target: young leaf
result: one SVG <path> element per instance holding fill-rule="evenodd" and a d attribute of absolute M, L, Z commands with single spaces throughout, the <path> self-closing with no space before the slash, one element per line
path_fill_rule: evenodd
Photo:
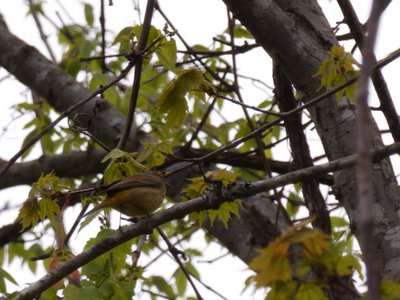
<path fill-rule="evenodd" d="M 171 286 L 163 277 L 159 276 L 152 276 L 152 280 L 153 282 L 160 292 L 166 295 L 172 299 L 175 299 L 176 297 L 174 292 Z"/>
<path fill-rule="evenodd" d="M 345 52 L 344 48 L 338 45 L 333 45 L 328 55 L 328 56 L 321 66 L 319 71 L 315 74 L 321 76 L 321 87 L 325 87 L 327 89 L 332 87 L 336 87 L 344 83 L 351 78 L 356 76 L 358 73 L 354 67 L 357 63 L 350 53 Z M 355 92 L 355 84 L 353 84 L 346 88 L 341 90 L 336 93 L 337 99 L 340 101 L 344 95 L 348 100 L 354 100 Z"/>
<path fill-rule="evenodd" d="M 137 161 L 141 162 L 146 161 L 147 165 L 149 169 L 153 167 L 159 166 L 163 164 L 165 162 L 167 153 L 168 154 L 172 154 L 173 152 L 171 145 L 171 142 L 167 141 L 163 141 L 165 142 L 152 143 L 148 142 L 143 142 L 143 146 L 146 148 L 141 152 L 140 152 L 137 158 Z"/>
<path fill-rule="evenodd" d="M 218 219 L 227 227 L 229 221 L 233 215 L 239 217 L 239 211 L 240 201 L 236 199 L 235 201 L 223 203 L 217 210 L 209 210 L 205 212 L 197 212 L 190 214 L 189 218 L 194 221 L 198 221 L 201 226 L 207 215 L 210 217 L 211 226 L 216 219 Z M 209 186 L 209 183 L 205 181 L 203 177 L 197 177 L 190 179 L 192 183 L 185 189 L 181 191 L 185 193 L 186 199 L 189 199 L 197 197 L 203 194 Z M 236 175 L 223 169 L 218 171 L 206 173 L 212 180 L 222 182 L 222 186 L 226 186 L 236 180 Z"/>
<path fill-rule="evenodd" d="M 327 296 L 324 293 L 321 286 L 314 284 L 306 283 L 301 285 L 296 295 L 296 299 L 299 300 L 319 299 L 322 300 L 328 300 Z"/>
<path fill-rule="evenodd" d="M 174 272 L 173 276 L 175 279 L 175 284 L 177 288 L 177 294 L 178 296 L 182 296 L 185 294 L 187 287 L 187 279 L 183 272 L 181 268 L 176 268 L 178 269 Z"/>
<path fill-rule="evenodd" d="M 185 119 L 188 108 L 187 102 L 185 98 L 186 94 L 193 89 L 198 89 L 203 82 L 203 76 L 201 72 L 195 68 L 187 69 L 179 70 L 176 77 L 170 82 L 167 85 L 161 93 L 160 98 L 158 104 L 161 113 L 166 113 L 167 116 L 166 120 L 168 125 L 177 127 L 181 125 Z"/>
<path fill-rule="evenodd" d="M 161 46 L 156 49 L 156 54 L 159 59 L 161 64 L 168 70 L 172 71 L 173 73 L 176 69 L 177 51 L 176 43 L 175 40 L 171 38 L 169 41 L 163 41 Z"/>
<path fill-rule="evenodd" d="M 89 4 L 85 3 L 84 6 L 84 12 L 86 21 L 89 26 L 93 26 L 94 21 L 93 6 Z"/>
<path fill-rule="evenodd" d="M 138 155 L 135 153 L 128 153 L 118 149 L 114 149 L 103 158 L 102 162 L 110 160 L 109 164 L 104 172 L 104 177 L 105 183 L 110 183 L 130 175 L 132 175 L 144 172 L 147 168 L 134 158 Z"/>
<path fill-rule="evenodd" d="M 1 294 L 5 294 L 7 293 L 6 288 L 6 281 L 8 281 L 16 285 L 18 285 L 18 284 L 15 280 L 8 272 L 1 268 L 0 269 L 0 292 Z"/>

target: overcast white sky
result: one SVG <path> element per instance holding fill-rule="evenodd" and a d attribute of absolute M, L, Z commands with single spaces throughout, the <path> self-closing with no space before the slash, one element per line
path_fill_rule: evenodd
<path fill-rule="evenodd" d="M 213 34 L 222 32 L 226 27 L 226 9 L 222 1 L 210 0 L 197 1 L 193 0 L 158 0 L 161 6 L 180 32 L 190 44 L 196 44 L 211 45 Z M 230 258 L 211 264 L 201 263 L 197 265 L 202 271 L 204 282 L 214 287 L 229 299 L 252 299 L 250 292 L 240 297 L 244 279 L 251 274 L 243 263 L 234 258 Z M 26 101 L 23 87 L 12 80 L 0 81 L 0 128 L 8 129 L 0 138 L 0 158 L 5 159 L 9 158 L 19 149 L 21 142 L 21 134 L 15 135 L 15 131 L 20 131 L 23 121 L 11 122 L 13 117 L 8 107 Z M 1 1 L 0 10 L 8 24 L 11 31 L 22 39 L 38 48 L 44 54 L 48 56 L 46 50 L 42 44 L 32 19 L 26 17 L 26 8 L 23 4 L 23 0 Z M 381 24 L 381 33 L 377 46 L 377 58 L 381 58 L 400 47 L 400 39 L 397 32 L 400 27 L 398 13 L 400 9 L 400 1 L 393 1 Z M 133 9 L 132 1 L 122 0 L 114 0 L 114 7 L 106 7 L 106 22 L 108 27 L 117 32 L 123 27 L 137 24 L 137 15 L 132 13 Z M 266 54 L 259 50 L 249 57 L 239 57 L 240 68 L 245 74 L 255 76 L 271 84 L 269 61 Z M 0 191 L 0 208 L 8 201 L 13 204 L 23 202 L 29 187 L 19 187 Z M 400 62 L 394 62 L 383 70 L 394 99 L 399 99 L 398 77 L 394 72 L 400 68 Z M 340 14 L 335 1 L 321 0 L 320 3 L 324 8 L 331 23 L 341 20 Z M 75 20 L 80 20 L 84 17 L 81 1 L 62 1 Z M 353 2 L 362 21 L 368 17 L 370 0 L 358 0 Z M 224 250 L 218 244 L 203 250 L 207 255 L 207 259 L 212 259 L 222 254 Z M 253 99 L 258 103 L 265 95 L 253 88 L 245 94 L 248 99 Z M 58 1 L 47 1 L 49 5 L 45 12 L 55 19 L 54 12 L 60 8 L 56 5 Z M 49 38 L 52 43 L 57 43 L 53 28 L 47 27 L 48 23 L 43 20 L 45 31 L 50 34 Z M 11 222 L 18 211 L 14 211 L 14 215 L 10 213 L 0 218 L 0 226 Z M 9 270 L 13 276 L 22 268 L 17 264 L 13 264 Z M 159 28 L 163 28 L 164 22 L 156 15 L 153 23 Z M 88 235 L 79 236 L 79 241 L 71 241 L 81 245 Z M 172 264 L 167 257 L 162 264 L 167 270 L 166 263 Z M 262 293 L 257 293 L 253 299 L 262 299 Z M 4 70 L 0 70 L 0 78 L 7 74 Z M 141 1 L 142 13 L 145 8 L 145 1 Z M 205 299 L 217 299 L 215 295 L 211 295 Z M 24 278 L 30 282 L 25 272 Z M 86 1 L 93 4 L 99 1 Z M 76 215 L 79 210 L 72 210 Z"/>

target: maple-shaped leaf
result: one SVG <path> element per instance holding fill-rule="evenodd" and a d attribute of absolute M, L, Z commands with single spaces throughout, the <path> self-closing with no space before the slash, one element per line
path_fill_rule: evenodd
<path fill-rule="evenodd" d="M 20 210 L 17 220 L 21 222 L 23 229 L 24 229 L 48 218 L 50 221 L 54 221 L 55 217 L 60 214 L 60 208 L 55 199 L 52 198 L 53 195 L 62 190 L 65 186 L 58 184 L 58 178 L 52 172 L 46 175 L 43 175 L 33 184 L 29 194 L 28 200 L 24 202 L 23 206 Z"/>
<path fill-rule="evenodd" d="M 163 40 L 161 43 L 160 47 L 157 48 L 155 52 L 160 62 L 166 69 L 172 71 L 173 73 L 176 69 L 177 52 L 177 48 L 175 40 L 171 38 L 170 40 Z"/>
<path fill-rule="evenodd" d="M 354 67 L 357 63 L 351 54 L 347 52 L 345 52 L 344 48 L 338 45 L 333 45 L 327 57 L 322 64 L 316 75 L 321 76 L 321 87 L 325 87 L 326 89 L 339 86 L 343 84 L 348 80 L 358 75 L 358 71 Z M 355 88 L 356 84 L 353 84 L 337 92 L 336 96 L 338 100 L 341 100 L 343 96 L 344 96 L 351 100 L 354 100 L 355 94 Z"/>
<path fill-rule="evenodd" d="M 214 220 L 217 218 L 224 224 L 225 228 L 228 228 L 228 223 L 231 218 L 232 218 L 232 214 L 238 217 L 240 216 L 239 213 L 240 200 L 236 200 L 232 202 L 226 202 L 222 203 L 220 207 L 216 210 L 210 210 L 208 211 L 208 215 L 210 219 L 211 225 L 213 225 Z"/>
<path fill-rule="evenodd" d="M 26 201 L 25 202 L 23 206 L 20 210 L 17 219 L 22 225 L 22 230 L 36 224 L 40 221 L 40 208 L 38 204 L 38 200 L 35 198 L 31 198 Z"/>
<path fill-rule="evenodd" d="M 161 93 L 160 98 L 158 104 L 161 113 L 166 113 L 167 115 L 166 120 L 168 125 L 177 127 L 181 125 L 185 119 L 188 108 L 187 101 L 185 97 L 188 92 L 195 89 L 199 89 L 203 82 L 204 81 L 203 76 L 200 70 L 196 68 L 189 69 L 182 69 L 177 71 L 177 76 L 173 80 L 168 83 Z"/>
<path fill-rule="evenodd" d="M 146 167 L 137 160 L 136 158 L 138 154 L 134 152 L 131 153 L 125 152 L 119 149 L 114 149 L 102 159 L 102 162 L 110 161 L 104 173 L 104 180 L 106 184 L 114 182 L 123 178 L 127 176 L 137 174 L 146 171 Z"/>
<path fill-rule="evenodd" d="M 285 242 L 281 240 L 277 240 L 270 243 L 270 245 L 264 249 L 260 250 L 259 249 L 260 255 L 254 258 L 250 264 L 250 268 L 257 272 L 257 274 L 254 279 L 255 279 L 257 287 L 264 286 L 268 286 L 277 281 L 284 281 L 292 279 L 292 271 L 288 257 L 288 252 L 290 244 Z"/>
<path fill-rule="evenodd" d="M 236 175 L 226 170 L 219 170 L 217 171 L 209 172 L 205 175 L 210 178 L 210 182 L 205 181 L 204 177 L 198 177 L 189 179 L 192 183 L 186 188 L 181 191 L 185 194 L 185 198 L 183 200 L 191 199 L 199 196 L 203 194 L 209 188 L 211 181 L 218 181 L 222 182 L 222 186 L 224 187 L 233 182 L 237 179 Z M 213 225 L 215 219 L 220 220 L 225 226 L 227 229 L 229 220 L 232 218 L 232 215 L 239 217 L 240 200 L 234 200 L 236 201 L 226 202 L 220 205 L 219 209 L 212 209 L 205 212 L 195 212 L 189 215 L 189 219 L 193 221 L 198 221 L 201 226 L 208 215 L 211 225 Z"/>
<path fill-rule="evenodd" d="M 299 300 L 307 300 L 311 299 L 328 300 L 328 299 L 323 290 L 321 286 L 316 284 L 310 283 L 305 283 L 301 285 L 300 286 L 296 294 L 296 299 Z"/>
<path fill-rule="evenodd" d="M 137 158 L 137 161 L 142 162 L 146 161 L 146 163 L 149 169 L 153 167 L 159 166 L 163 164 L 165 162 L 167 153 L 168 154 L 172 154 L 173 152 L 170 141 L 165 141 L 163 142 L 159 142 L 155 143 L 145 142 L 142 143 L 145 148 L 144 150 L 140 152 Z"/>

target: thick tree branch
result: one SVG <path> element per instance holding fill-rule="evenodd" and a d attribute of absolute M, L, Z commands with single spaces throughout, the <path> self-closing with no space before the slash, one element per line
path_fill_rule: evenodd
<path fill-rule="evenodd" d="M 238 181 L 234 183 L 225 189 L 211 189 L 203 196 L 181 203 L 177 204 L 172 207 L 145 219 L 137 223 L 121 229 L 113 235 L 97 243 L 59 267 L 51 271 L 39 280 L 23 290 L 14 300 L 26 300 L 35 298 L 42 292 L 75 270 L 108 251 L 142 234 L 150 233 L 158 226 L 170 221 L 183 218 L 191 212 L 218 208 L 222 203 L 236 199 L 243 198 L 258 194 L 270 189 L 311 178 L 317 174 L 336 171 L 344 168 L 348 168 L 354 166 L 357 160 L 357 155 L 353 155 L 348 157 L 320 165 L 293 172 L 288 174 L 267 179 L 253 183 Z M 400 143 L 396 143 L 373 152 L 374 161 L 377 161 L 400 150 Z"/>
<path fill-rule="evenodd" d="M 103 171 L 106 165 L 100 161 L 106 156 L 106 151 L 101 151 L 93 149 L 86 152 L 72 152 L 51 156 L 43 156 L 38 159 L 26 162 L 16 163 L 8 170 L 7 175 L 0 178 L 0 189 L 12 186 L 21 185 L 25 184 L 30 185 L 38 179 L 43 174 L 48 174 L 53 170 L 58 177 L 66 177 L 77 178 L 83 176 L 94 175 Z M 0 169 L 7 161 L 0 160 Z"/>
<path fill-rule="evenodd" d="M 30 88 L 36 91 L 39 95 L 47 100 L 53 108 L 59 112 L 64 112 L 79 101 L 90 96 L 91 92 L 66 73 L 59 67 L 48 60 L 34 48 L 30 46 L 10 33 L 4 26 L 0 26 L 0 65 L 13 75 L 21 82 Z M 125 119 L 124 116 L 102 98 L 96 97 L 76 111 L 72 118 L 77 125 L 83 128 L 88 128 L 88 131 L 110 149 L 114 148 L 119 140 Z M 135 141 L 136 132 L 133 130 L 130 136 L 128 149 L 133 149 Z M 90 124 L 87 123 L 88 116 L 94 116 L 91 120 Z"/>
<path fill-rule="evenodd" d="M 301 114 L 293 115 L 285 119 L 285 126 L 289 139 L 294 163 L 298 169 L 306 167 L 312 166 L 313 162 L 301 121 Z M 331 225 L 329 213 L 326 207 L 325 200 L 321 192 L 320 193 L 318 182 L 314 179 L 302 181 L 301 184 L 305 202 L 311 214 L 317 216 L 313 224 L 325 232 L 330 233 L 331 231 Z M 275 64 L 273 74 L 275 85 L 275 97 L 282 111 L 286 112 L 296 108 L 297 103 L 293 91 L 293 87 L 280 68 L 279 65 Z"/>

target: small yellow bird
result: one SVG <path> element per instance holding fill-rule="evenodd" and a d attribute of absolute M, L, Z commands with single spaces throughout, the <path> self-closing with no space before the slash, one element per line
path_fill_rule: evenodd
<path fill-rule="evenodd" d="M 164 178 L 154 173 L 143 173 L 126 177 L 109 185 L 104 191 L 107 195 L 107 198 L 101 203 L 85 214 L 83 217 L 101 209 L 108 208 L 112 208 L 130 217 L 138 217 L 145 216 L 153 212 L 159 208 L 165 196 L 166 190 Z"/>

